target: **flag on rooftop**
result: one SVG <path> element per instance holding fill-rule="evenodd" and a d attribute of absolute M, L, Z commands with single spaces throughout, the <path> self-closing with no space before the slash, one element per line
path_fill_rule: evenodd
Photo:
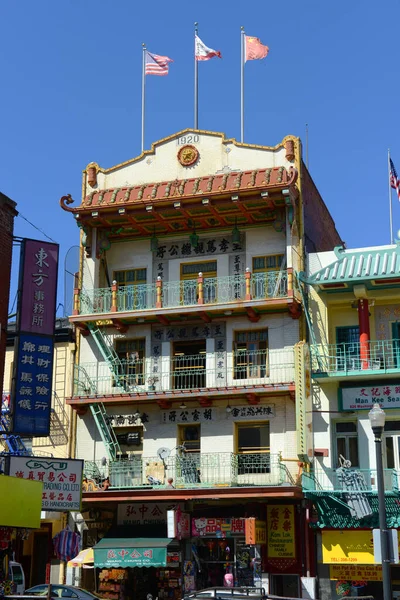
<path fill-rule="evenodd" d="M 400 181 L 398 177 L 397 173 L 392 160 L 390 158 L 390 186 L 395 189 L 399 200 L 400 202 Z"/>
<path fill-rule="evenodd" d="M 245 62 L 249 60 L 263 59 L 268 55 L 269 51 L 269 47 L 261 43 L 260 39 L 256 37 L 245 35 Z"/>
<path fill-rule="evenodd" d="M 146 49 L 145 66 L 145 75 L 168 75 L 169 71 L 169 63 L 174 61 L 172 59 L 166 56 L 162 56 L 150 53 Z"/>
<path fill-rule="evenodd" d="M 210 48 L 206 46 L 200 38 L 195 34 L 195 59 L 198 61 L 204 61 L 209 60 L 214 57 L 222 58 L 221 52 Z"/>

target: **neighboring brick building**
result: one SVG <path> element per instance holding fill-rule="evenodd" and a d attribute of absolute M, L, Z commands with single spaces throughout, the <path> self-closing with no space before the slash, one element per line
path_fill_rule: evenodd
<path fill-rule="evenodd" d="M 5 360 L 7 333 L 8 309 L 10 285 L 12 256 L 12 250 L 14 223 L 14 219 L 18 213 L 16 210 L 16 203 L 4 194 L 0 192 L 0 280 L 1 282 L 0 307 L 0 388 L 3 392 L 3 383 Z"/>

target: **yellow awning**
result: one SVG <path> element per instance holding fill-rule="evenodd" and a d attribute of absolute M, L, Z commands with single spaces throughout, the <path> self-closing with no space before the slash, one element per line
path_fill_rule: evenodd
<path fill-rule="evenodd" d="M 0 496 L 1 500 L 0 521 L 0 526 L 31 528 L 33 529 L 40 528 L 40 523 L 42 504 L 42 497 L 43 483 L 38 481 L 32 481 L 20 478 L 0 475 Z"/>
<path fill-rule="evenodd" d="M 94 561 L 94 557 L 93 548 L 87 548 L 87 549 L 80 551 L 77 556 L 70 560 L 67 564 L 68 567 L 80 567 L 84 565 L 93 565 Z"/>

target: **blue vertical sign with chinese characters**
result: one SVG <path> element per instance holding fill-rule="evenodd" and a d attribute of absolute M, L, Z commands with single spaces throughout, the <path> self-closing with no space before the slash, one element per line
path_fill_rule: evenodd
<path fill-rule="evenodd" d="M 18 344 L 15 383 L 15 394 L 13 416 L 14 420 L 13 433 L 34 436 L 44 436 L 48 435 L 50 425 L 52 388 L 53 355 L 54 343 L 53 337 L 21 333 L 19 337 Z"/>
<path fill-rule="evenodd" d="M 52 388 L 55 314 L 59 244 L 36 240 L 24 239 L 22 243 L 19 287 L 20 295 L 18 306 L 18 334 L 15 354 L 11 406 L 13 418 L 12 433 L 31 437 L 49 435 L 52 399 Z"/>

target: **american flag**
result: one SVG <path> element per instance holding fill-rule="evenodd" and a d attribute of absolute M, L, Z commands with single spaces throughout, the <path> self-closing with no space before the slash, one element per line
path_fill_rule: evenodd
<path fill-rule="evenodd" d="M 166 56 L 162 56 L 156 55 L 146 51 L 145 66 L 145 75 L 167 75 L 169 71 L 169 63 L 174 61 Z"/>
<path fill-rule="evenodd" d="M 396 189 L 396 192 L 399 200 L 400 202 L 400 181 L 393 163 L 391 159 L 390 160 L 390 184 L 392 188 Z"/>

